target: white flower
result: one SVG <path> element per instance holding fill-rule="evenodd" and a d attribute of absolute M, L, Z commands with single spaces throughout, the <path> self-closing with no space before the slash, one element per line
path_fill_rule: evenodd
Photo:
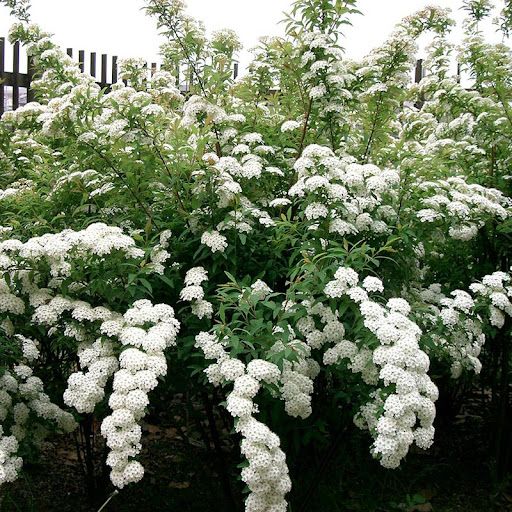
<path fill-rule="evenodd" d="M 227 241 L 226 237 L 222 235 L 217 231 L 204 232 L 201 238 L 201 243 L 206 246 L 210 248 L 213 253 L 218 252 L 224 252 L 227 246 Z"/>
<path fill-rule="evenodd" d="M 283 133 L 296 130 L 297 129 L 301 127 L 301 124 L 296 121 L 291 120 L 284 122 L 281 126 L 281 130 Z"/>
<path fill-rule="evenodd" d="M 194 267 L 187 271 L 185 278 L 185 283 L 187 286 L 191 285 L 195 285 L 199 286 L 203 282 L 208 280 L 208 272 L 202 267 Z"/>
<path fill-rule="evenodd" d="M 362 285 L 364 289 L 368 291 L 369 292 L 383 292 L 384 288 L 381 280 L 375 277 L 371 276 L 367 276 L 363 281 Z"/>

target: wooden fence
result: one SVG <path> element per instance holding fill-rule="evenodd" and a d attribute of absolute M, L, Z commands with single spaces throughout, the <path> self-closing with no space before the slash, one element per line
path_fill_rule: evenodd
<path fill-rule="evenodd" d="M 32 81 L 33 73 L 32 58 L 26 57 L 26 72 L 20 72 L 20 42 L 15 42 L 12 46 L 12 71 L 6 71 L 6 41 L 4 37 L 0 37 L 0 115 L 7 110 L 13 110 L 34 99 L 30 85 Z M 95 51 L 87 54 L 88 66 L 87 70 L 91 76 L 95 77 L 99 86 L 103 88 L 109 88 L 118 81 L 118 57 L 105 54 L 98 55 Z M 86 72 L 86 54 L 85 50 L 78 50 L 77 55 L 77 62 L 81 71 Z M 146 65 L 152 75 L 161 68 L 158 63 L 154 62 Z M 233 77 L 238 78 L 238 63 L 234 62 Z M 188 92 L 188 83 L 180 83 L 180 89 L 184 92 Z M 65 51 L 73 59 L 74 51 L 71 47 Z"/>

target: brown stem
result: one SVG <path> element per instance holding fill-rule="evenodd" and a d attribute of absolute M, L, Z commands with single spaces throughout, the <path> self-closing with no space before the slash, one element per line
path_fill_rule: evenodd
<path fill-rule="evenodd" d="M 169 177 L 172 181 L 173 176 L 161 152 L 154 139 L 147 130 L 144 125 L 140 124 L 140 128 L 147 137 L 151 139 L 153 146 Z M 182 200 L 179 194 L 178 190 L 173 187 L 173 191 L 180 206 L 184 214 L 187 215 L 187 212 L 185 208 Z"/>
<path fill-rule="evenodd" d="M 95 498 L 95 483 L 94 460 L 94 451 L 92 442 L 92 426 L 93 418 L 92 414 L 87 414 L 82 423 L 83 432 L 85 448 L 85 460 L 86 478 L 86 482 L 88 497 L 91 502 L 94 502 Z"/>
<path fill-rule="evenodd" d="M 207 393 L 203 391 L 201 394 L 207 417 L 211 436 L 214 445 L 219 475 L 221 479 L 222 486 L 228 500 L 230 509 L 234 511 L 237 509 L 230 483 L 227 468 L 215 419 L 211 402 Z"/>
<path fill-rule="evenodd" d="M 205 88 L 203 81 L 194 63 L 189 54 L 187 49 L 177 31 L 171 20 L 167 16 L 163 15 L 162 16 L 166 21 L 169 27 L 172 31 L 174 35 L 182 49 L 189 64 L 193 72 L 196 76 L 198 81 L 199 86 L 205 98 L 208 99 L 208 95 Z M 215 147 L 217 156 L 222 158 L 222 152 L 220 144 L 220 137 L 218 129 L 215 123 L 212 120 L 212 124 L 217 141 Z"/>
<path fill-rule="evenodd" d="M 104 160 L 107 164 L 115 173 L 118 177 L 123 183 L 134 198 L 141 207 L 153 224 L 157 229 L 161 229 L 160 227 L 153 217 L 149 209 L 139 197 L 138 195 L 129 184 L 123 175 L 114 165 L 109 158 L 104 155 L 97 149 L 92 145 L 86 142 L 84 143 L 93 150 L 98 156 Z"/>

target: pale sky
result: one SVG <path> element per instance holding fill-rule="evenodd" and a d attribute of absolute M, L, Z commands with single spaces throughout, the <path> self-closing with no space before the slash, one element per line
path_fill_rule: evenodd
<path fill-rule="evenodd" d="M 123 57 L 141 57 L 148 61 L 158 61 L 158 49 L 162 40 L 157 33 L 154 19 L 146 17 L 141 11 L 144 0 L 32 0 L 32 20 L 54 35 L 55 41 L 64 47 L 73 47 L 76 55 L 79 49 Z M 290 7 L 292 0 L 188 0 L 188 13 L 204 21 L 208 32 L 222 28 L 231 28 L 237 31 L 244 45 L 244 51 L 240 54 L 241 68 L 251 60 L 247 50 L 255 46 L 260 36 L 282 34 L 284 27 L 277 22 L 283 19 L 282 13 Z M 358 7 L 365 16 L 353 16 L 353 27 L 347 27 L 343 44 L 349 57 L 359 58 L 384 41 L 398 21 L 419 9 L 432 4 L 451 8 L 459 21 L 463 17 L 460 10 L 461 0 L 359 0 Z M 0 6 L 0 36 L 5 36 L 13 20 L 5 7 Z M 10 70 L 11 52 L 7 51 L 6 69 Z M 488 27 L 487 31 L 491 37 L 496 38 L 493 27 Z M 501 6 L 503 0 L 496 0 L 496 4 Z M 460 33 L 455 31 L 454 38 Z"/>

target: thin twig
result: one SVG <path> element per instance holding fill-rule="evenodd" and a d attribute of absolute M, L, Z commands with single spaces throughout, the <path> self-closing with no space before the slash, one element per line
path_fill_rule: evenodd
<path fill-rule="evenodd" d="M 138 195 L 129 184 L 126 179 L 123 175 L 114 165 L 110 160 L 110 159 L 103 154 L 91 144 L 84 142 L 87 146 L 91 148 L 98 156 L 104 160 L 111 169 L 115 172 L 118 177 L 123 183 L 134 198 L 144 211 L 155 227 L 160 230 L 160 227 L 153 217 L 149 209 L 139 197 Z"/>
<path fill-rule="evenodd" d="M 107 505 L 113 498 L 115 496 L 120 493 L 119 492 L 116 488 L 113 493 L 110 495 L 97 512 L 102 512 L 103 510 Z"/>
<path fill-rule="evenodd" d="M 172 31 L 176 39 L 181 47 L 190 66 L 193 72 L 196 76 L 198 81 L 199 86 L 205 98 L 208 99 L 208 93 L 207 93 L 202 79 L 186 47 L 176 29 L 174 25 L 167 15 L 161 15 L 166 21 L 169 27 Z M 222 157 L 222 152 L 220 144 L 220 135 L 216 123 L 212 120 L 212 125 L 215 133 L 216 139 L 216 146 L 215 144 L 216 153 L 219 158 Z"/>

